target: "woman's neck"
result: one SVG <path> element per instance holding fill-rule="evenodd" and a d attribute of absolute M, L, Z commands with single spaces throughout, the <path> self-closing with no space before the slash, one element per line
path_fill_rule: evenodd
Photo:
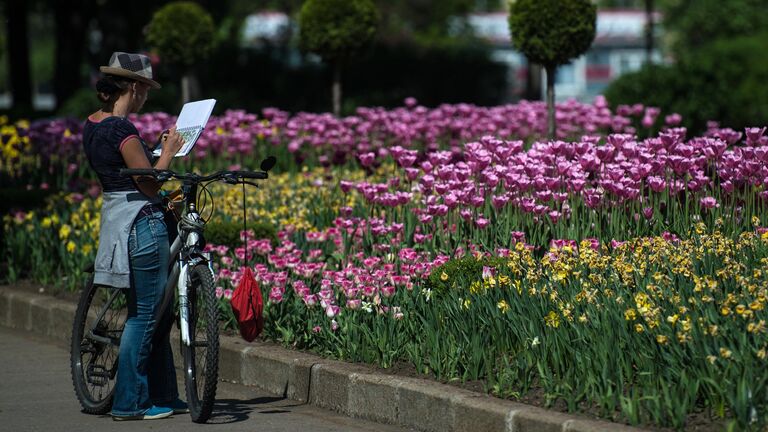
<path fill-rule="evenodd" d="M 126 97 L 123 94 L 114 104 L 113 109 L 111 114 L 115 116 L 126 118 L 130 112 L 130 97 Z"/>

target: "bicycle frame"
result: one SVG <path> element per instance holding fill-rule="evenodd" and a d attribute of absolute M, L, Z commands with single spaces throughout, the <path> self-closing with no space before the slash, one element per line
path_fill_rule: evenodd
<path fill-rule="evenodd" d="M 188 278 L 187 273 L 189 268 L 199 264 L 205 262 L 215 280 L 215 275 L 213 271 L 210 253 L 204 252 L 203 227 L 202 220 L 196 208 L 197 184 L 185 180 L 182 185 L 185 207 L 179 226 L 179 234 L 170 247 L 171 261 L 163 301 L 155 316 L 155 322 L 160 322 L 166 309 L 173 299 L 174 287 L 179 301 L 179 317 L 182 342 L 189 347 L 191 340 L 188 329 L 189 305 L 187 299 Z"/>
<path fill-rule="evenodd" d="M 173 288 L 175 284 L 179 302 L 179 315 L 182 332 L 182 340 L 188 347 L 190 343 L 187 322 L 189 315 L 187 299 L 188 277 L 188 269 L 205 261 L 211 273 L 212 279 L 215 281 L 210 254 L 203 251 L 205 245 L 203 235 L 204 223 L 196 208 L 198 184 L 206 181 L 225 180 L 233 184 L 241 183 L 258 186 L 247 179 L 255 179 L 266 180 L 268 176 L 267 172 L 273 168 L 277 159 L 271 156 L 262 161 L 260 165 L 261 172 L 245 171 L 223 171 L 210 176 L 201 176 L 196 174 L 180 175 L 167 170 L 143 169 L 120 169 L 121 175 L 148 176 L 157 177 L 161 175 L 167 180 L 175 176 L 182 180 L 182 194 L 185 207 L 179 226 L 179 234 L 170 247 L 171 262 L 168 269 L 169 275 L 165 290 L 163 301 L 154 318 L 156 323 L 160 323 L 166 310 L 173 298 Z"/>

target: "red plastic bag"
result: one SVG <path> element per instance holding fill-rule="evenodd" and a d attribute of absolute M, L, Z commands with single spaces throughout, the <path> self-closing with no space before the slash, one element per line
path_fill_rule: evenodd
<path fill-rule="evenodd" d="M 248 342 L 253 341 L 261 332 L 264 326 L 262 294 L 257 281 L 256 281 L 250 268 L 247 266 L 231 299 L 231 305 L 239 326 L 241 336 Z"/>

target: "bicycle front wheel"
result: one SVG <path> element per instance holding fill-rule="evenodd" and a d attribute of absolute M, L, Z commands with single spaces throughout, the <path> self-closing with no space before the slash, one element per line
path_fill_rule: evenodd
<path fill-rule="evenodd" d="M 82 292 L 74 319 L 70 351 L 71 373 L 74 390 L 84 413 L 104 415 L 111 409 L 115 388 L 120 341 L 127 316 L 127 294 L 125 290 L 95 285 L 91 276 Z"/>
<path fill-rule="evenodd" d="M 206 264 L 198 264 L 188 272 L 188 310 L 187 323 L 190 340 L 189 346 L 183 342 L 181 347 L 184 358 L 186 394 L 192 420 L 197 423 L 204 423 L 210 418 L 215 398 L 218 376 L 219 340 L 218 326 L 219 322 L 219 311 L 212 274 Z"/>

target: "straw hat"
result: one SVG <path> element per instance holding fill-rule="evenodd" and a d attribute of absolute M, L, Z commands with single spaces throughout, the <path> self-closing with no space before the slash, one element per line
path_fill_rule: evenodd
<path fill-rule="evenodd" d="M 147 84 L 156 89 L 161 88 L 160 84 L 153 80 L 152 68 L 149 57 L 145 55 L 139 54 L 120 52 L 114 52 L 111 57 L 108 66 L 101 66 L 99 70 L 103 73 L 127 78 L 139 81 Z"/>

